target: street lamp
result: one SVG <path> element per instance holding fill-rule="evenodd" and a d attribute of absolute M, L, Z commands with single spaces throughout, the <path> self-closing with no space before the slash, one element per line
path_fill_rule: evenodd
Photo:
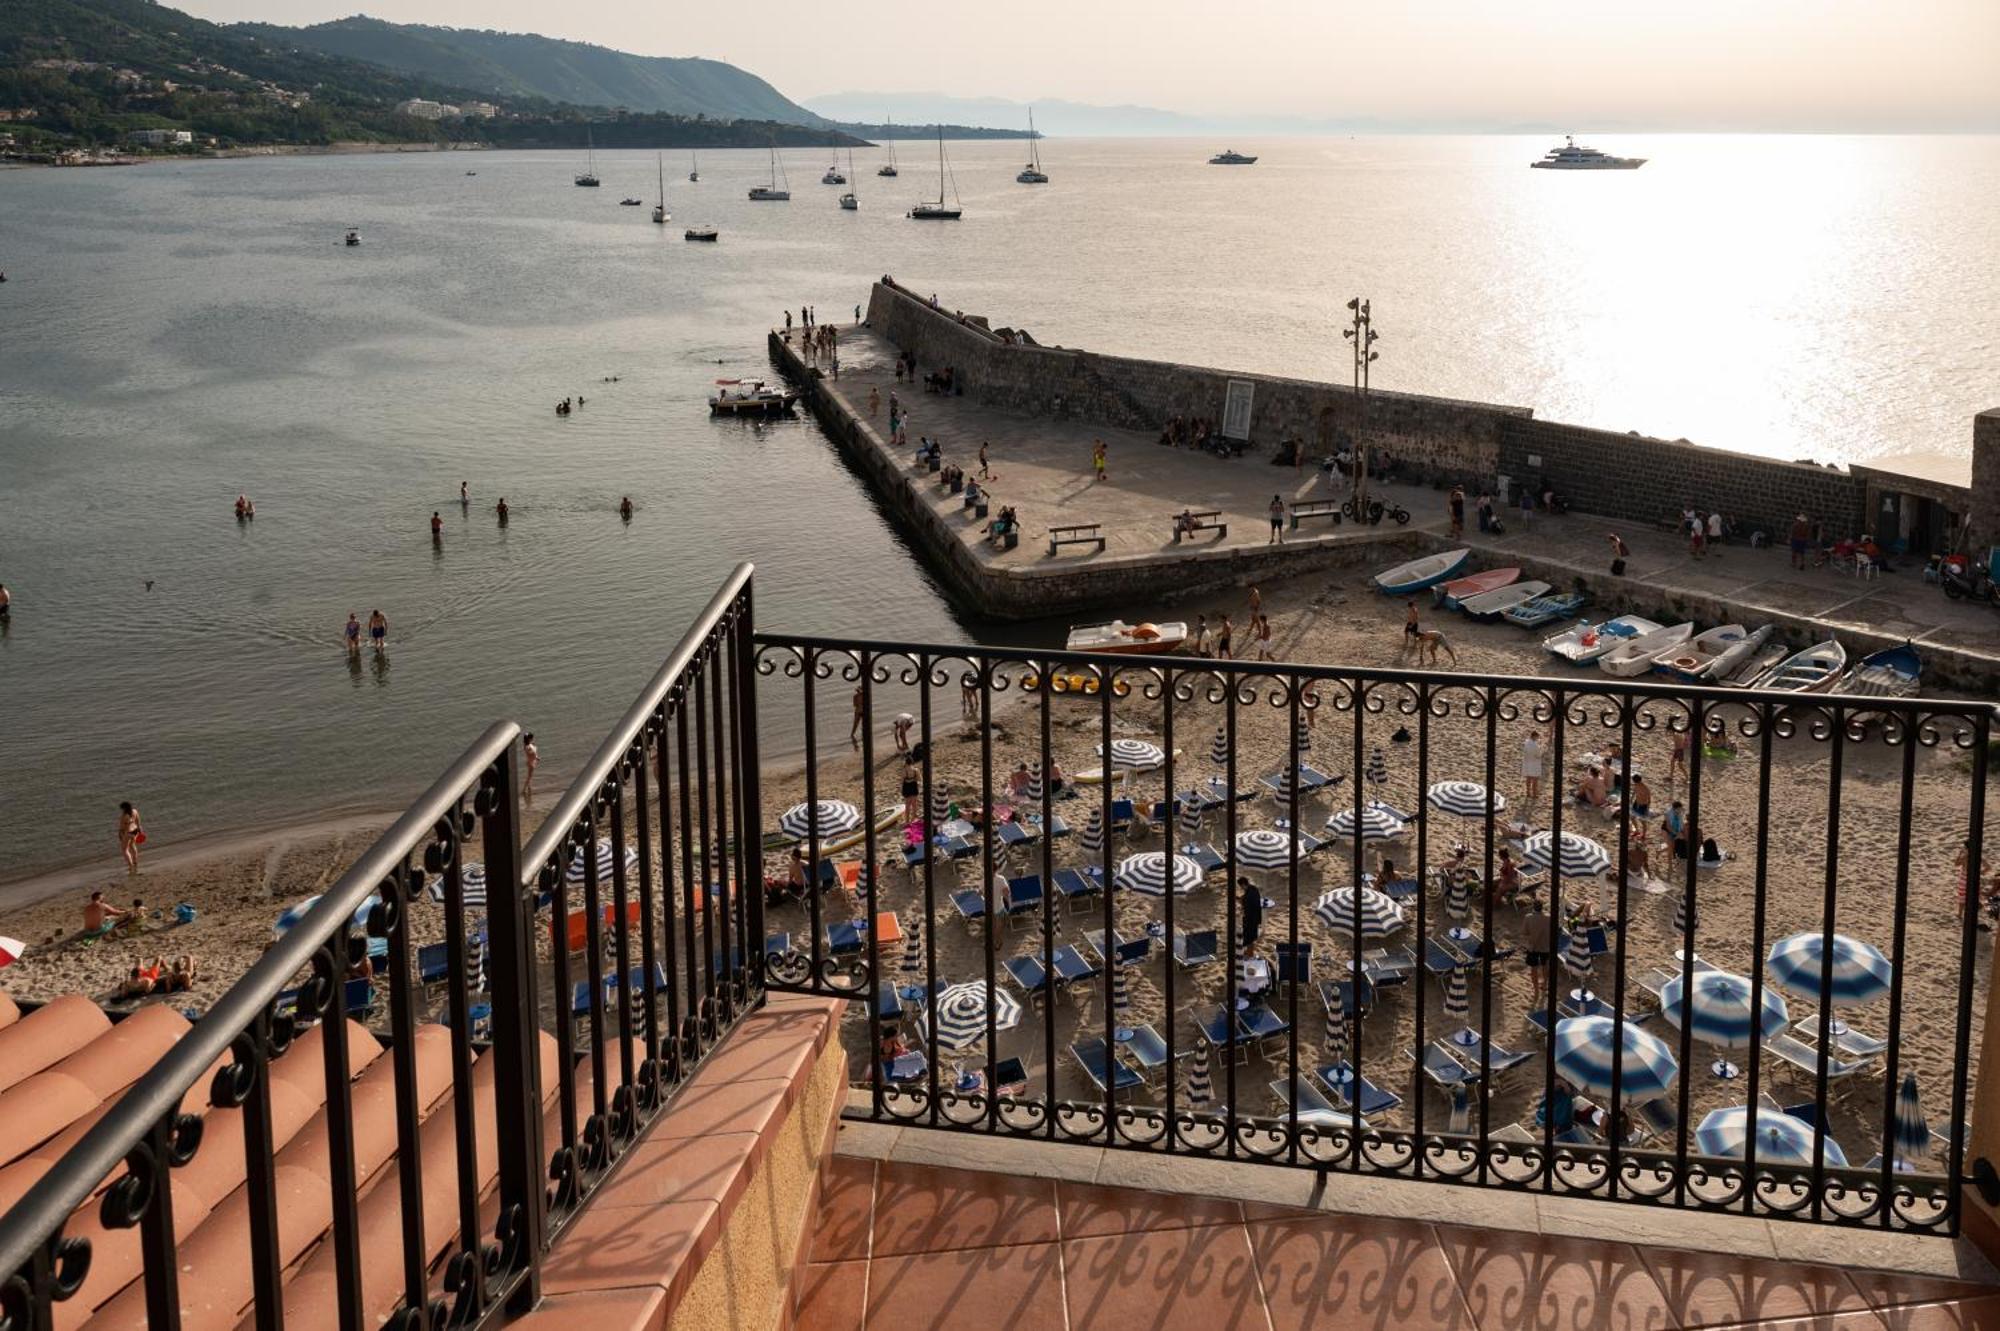
<path fill-rule="evenodd" d="M 1357 430 L 1354 467 L 1354 520 L 1363 522 L 1367 509 L 1368 455 L 1362 432 L 1366 429 L 1369 379 L 1369 367 L 1380 355 L 1372 349 L 1379 335 L 1372 327 L 1371 302 L 1358 296 L 1347 301 L 1347 309 L 1353 314 L 1351 326 L 1343 331 L 1343 338 L 1349 341 L 1352 346 L 1354 387 L 1359 397 L 1360 426 Z"/>

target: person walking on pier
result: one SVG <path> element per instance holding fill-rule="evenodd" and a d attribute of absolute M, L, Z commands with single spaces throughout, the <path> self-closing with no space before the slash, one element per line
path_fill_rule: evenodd
<path fill-rule="evenodd" d="M 1232 650 L 1233 626 L 1227 614 L 1222 614 L 1215 638 L 1215 659 L 1232 660 Z"/>
<path fill-rule="evenodd" d="M 1098 438 L 1094 442 L 1092 457 L 1096 481 L 1101 482 L 1107 479 L 1107 471 L 1108 449 L 1102 438 Z"/>
<path fill-rule="evenodd" d="M 1282 543 L 1286 511 L 1283 496 L 1274 494 L 1269 506 L 1270 537 L 1267 543 Z"/>
<path fill-rule="evenodd" d="M 988 445 L 986 441 L 982 441 L 978 453 L 978 476 L 982 479 L 990 479 L 991 475 L 989 466 L 988 451 Z"/>
<path fill-rule="evenodd" d="M 1629 547 L 1616 532 L 1606 534 L 1612 553 L 1610 572 L 1613 577 L 1621 577 L 1625 575 L 1626 561 L 1629 556 Z"/>
<path fill-rule="evenodd" d="M 1462 486 L 1454 486 L 1448 497 L 1448 506 L 1450 521 L 1449 535 L 1454 540 L 1462 536 L 1464 520 L 1465 496 Z"/>
<path fill-rule="evenodd" d="M 1802 512 L 1796 516 L 1790 529 L 1789 537 L 1792 568 L 1800 570 L 1805 570 L 1807 551 L 1812 532 L 1810 524 L 1806 514 Z"/>

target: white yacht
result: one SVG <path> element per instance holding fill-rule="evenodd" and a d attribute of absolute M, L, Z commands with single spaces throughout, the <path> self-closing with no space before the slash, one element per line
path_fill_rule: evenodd
<path fill-rule="evenodd" d="M 1258 160 L 1257 156 L 1240 154 L 1232 150 L 1226 150 L 1208 159 L 1209 164 L 1228 165 L 1242 165 L 1253 164 Z"/>
<path fill-rule="evenodd" d="M 1539 169 L 1574 170 L 1624 170 L 1635 169 L 1643 165 L 1647 159 L 1611 156 L 1593 148 L 1576 146 L 1573 136 L 1566 136 L 1565 146 L 1549 150 L 1542 159 L 1530 163 L 1531 167 Z"/>
<path fill-rule="evenodd" d="M 790 197 L 787 180 L 783 187 L 780 186 L 782 167 L 773 145 L 770 151 L 771 173 L 769 186 L 764 187 L 753 187 L 747 192 L 750 201 L 789 201 Z"/>
<path fill-rule="evenodd" d="M 1048 183 L 1049 177 L 1043 172 L 1039 156 L 1038 141 L 1034 128 L 1032 108 L 1029 108 L 1029 127 L 1030 159 L 1016 177 L 1018 183 L 1039 184 Z"/>

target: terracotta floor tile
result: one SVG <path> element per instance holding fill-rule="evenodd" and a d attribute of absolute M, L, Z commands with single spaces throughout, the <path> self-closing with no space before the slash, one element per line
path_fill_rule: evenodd
<path fill-rule="evenodd" d="M 1063 1242 L 1062 1251 L 1069 1327 L 1076 1328 L 1131 1328 L 1135 1331 L 1162 1331 L 1166 1328 L 1198 1328 L 1202 1331 L 1262 1331 L 1269 1326 L 1247 1237 L 1240 1222 L 1199 1227 L 1114 1234 Z"/>
<path fill-rule="evenodd" d="M 870 1233 L 872 1228 L 876 1161 L 837 1156 L 830 1160 L 823 1180 L 817 1212 L 811 1217 L 812 1235 L 809 1262 L 829 1262 L 867 1258 L 870 1254 Z"/>
<path fill-rule="evenodd" d="M 1862 1295 L 1871 1305 L 1879 1308 L 1906 1304 L 1944 1302 L 2000 1296 L 2000 1289 L 1976 1282 L 1939 1277 L 1910 1275 L 1874 1270 L 1853 1270 L 1848 1273 Z"/>
<path fill-rule="evenodd" d="M 1665 1297 L 1632 1245 L 1440 1225 L 1437 1232 L 1473 1319 L 1482 1327 L 1503 1326 L 1528 1331 L 1584 1331 L 1588 1328 L 1605 1328 L 1609 1331 L 1662 1331 L 1675 1325 Z"/>
<path fill-rule="evenodd" d="M 1877 1315 L 1890 1331 L 2000 1331 L 2000 1297 L 1988 1297 L 1914 1306 L 1876 1309 Z"/>
<path fill-rule="evenodd" d="M 1428 1224 L 1364 1217 L 1319 1215 L 1252 1222 L 1247 1230 L 1273 1327 L 1278 1331 L 1309 1327 L 1372 1328 L 1471 1328 L 1473 1322 L 1436 1235 Z"/>
<path fill-rule="evenodd" d="M 543 1291 L 550 1295 L 583 1291 L 656 1286 L 670 1290 L 683 1286 L 719 1231 L 719 1208 L 710 1201 L 637 1207 L 590 1206 L 560 1237 L 546 1259 L 543 1270 Z"/>
<path fill-rule="evenodd" d="M 969 1328 L 1005 1328 L 1009 1331 L 1060 1331 L 1065 1326 L 1061 1269 L 1056 1243 L 1045 1243 L 995 1248 L 916 1253 L 876 1259 L 869 1264 L 866 1316 L 867 1331 L 965 1331 Z"/>
<path fill-rule="evenodd" d="M 873 1257 L 952 1249 L 1049 1242 L 1058 1237 L 1054 1184 L 1051 1180 L 940 1169 L 884 1161 L 878 1168 L 872 1248 Z"/>
<path fill-rule="evenodd" d="M 654 1205 L 664 1202 L 728 1202 L 748 1184 L 748 1158 L 760 1139 L 753 1133 L 716 1133 L 700 1139 L 646 1138 L 633 1147 L 601 1189 L 592 1204 L 596 1209 Z"/>
<path fill-rule="evenodd" d="M 1163 1193 L 1058 1181 L 1057 1190 L 1062 1236 L 1065 1240 L 1129 1232 L 1191 1228 L 1196 1226 L 1237 1223 L 1242 1220 L 1240 1204 L 1227 1199 Z"/>
<path fill-rule="evenodd" d="M 1868 1303 L 1843 1271 L 1829 1267 L 1644 1246 L 1638 1250 L 1666 1299 L 1671 1315 L 1683 1327 L 1701 1327 L 1835 1314 L 1867 1309 Z"/>
<path fill-rule="evenodd" d="M 565 1294 L 547 1297 L 531 1312 L 506 1323 L 511 1331 L 627 1331 L 656 1331 L 664 1325 L 665 1295 L 663 1289 L 651 1288 Z"/>
<path fill-rule="evenodd" d="M 843 1261 L 831 1263 L 813 1263 L 799 1269 L 795 1286 L 798 1302 L 792 1323 L 793 1331 L 861 1331 L 869 1263 L 862 1261 Z"/>

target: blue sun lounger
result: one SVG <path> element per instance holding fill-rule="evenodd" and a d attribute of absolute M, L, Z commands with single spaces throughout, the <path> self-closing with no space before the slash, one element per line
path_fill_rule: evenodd
<path fill-rule="evenodd" d="M 1069 1051 L 1100 1091 L 1109 1091 L 1114 1095 L 1143 1086 L 1144 1078 L 1120 1059 L 1113 1057 L 1102 1039 L 1093 1038 L 1070 1044 Z"/>
<path fill-rule="evenodd" d="M 1219 946 L 1217 930 L 1208 930 L 1185 932 L 1176 930 L 1173 937 L 1173 954 L 1176 962 L 1185 967 L 1192 967 L 1212 963 L 1219 959 Z"/>
<path fill-rule="evenodd" d="M 1056 869 L 1053 880 L 1056 890 L 1060 892 L 1066 901 L 1072 902 L 1098 895 L 1101 890 L 1099 877 L 1073 868 Z"/>
<path fill-rule="evenodd" d="M 1060 985 L 1069 985 L 1095 977 L 1101 973 L 1101 967 L 1088 961 L 1074 946 L 1066 945 L 1052 953 L 1052 960 L 1055 982 Z"/>
<path fill-rule="evenodd" d="M 1352 1111 L 1337 1108 L 1314 1084 L 1310 1078 L 1301 1076 L 1297 1085 L 1297 1118 L 1300 1123 L 1347 1127 L 1352 1126 L 1366 1126 L 1365 1118 L 1358 1124 Z M 1273 1097 L 1281 1107 L 1278 1117 L 1285 1118 L 1293 1103 L 1289 1097 L 1291 1087 L 1289 1078 L 1280 1078 L 1270 1082 L 1269 1087 Z"/>
<path fill-rule="evenodd" d="M 968 888 L 952 892 L 950 899 L 959 919 L 971 927 L 986 916 L 986 906 L 984 894 L 977 890 Z"/>
<path fill-rule="evenodd" d="M 1023 955 L 1004 959 L 1002 965 L 1017 986 L 1032 999 L 1040 999 L 1046 996 L 1049 988 L 1050 977 L 1039 956 Z"/>
<path fill-rule="evenodd" d="M 1350 1092 L 1355 1080 L 1355 1072 L 1350 1062 L 1344 1061 L 1318 1067 L 1315 1072 L 1337 1101 L 1344 1106 L 1353 1107 Z M 1393 1092 L 1382 1088 L 1363 1077 L 1360 1081 L 1359 1109 L 1364 1116 L 1386 1113 L 1402 1104 L 1402 1098 Z"/>
<path fill-rule="evenodd" d="M 1423 1047 L 1420 1063 L 1421 1069 L 1426 1077 L 1442 1090 L 1473 1086 L 1479 1079 L 1477 1070 L 1470 1070 L 1451 1053 L 1435 1041 Z"/>

